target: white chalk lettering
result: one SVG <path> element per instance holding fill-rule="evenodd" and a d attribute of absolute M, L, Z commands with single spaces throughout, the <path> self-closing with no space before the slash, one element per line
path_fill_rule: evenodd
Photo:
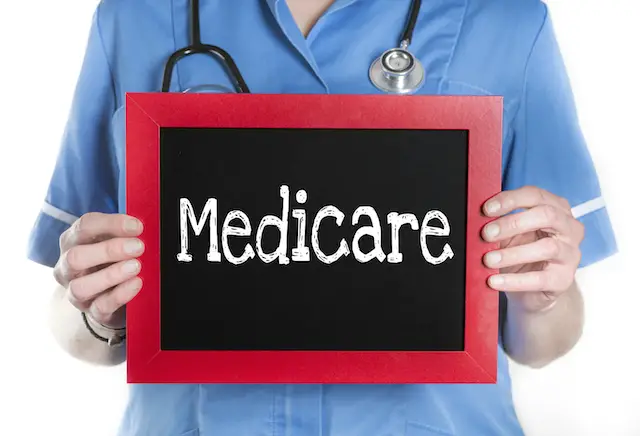
<path fill-rule="evenodd" d="M 427 245 L 427 236 L 449 236 L 450 230 L 448 219 L 442 212 L 435 210 L 427 212 L 423 220 L 420 235 L 420 240 L 423 257 L 432 265 L 437 265 L 454 256 L 453 251 L 448 243 L 444 246 L 441 254 L 436 259 L 430 252 Z M 429 223 L 432 219 L 436 219 L 440 221 L 443 226 L 442 228 L 430 226 Z"/>
<path fill-rule="evenodd" d="M 247 243 L 242 255 L 239 257 L 234 256 L 229 247 L 228 240 L 229 236 L 249 236 L 251 233 L 251 225 L 249 219 L 245 213 L 241 211 L 235 210 L 228 213 L 223 224 L 222 235 L 222 245 L 224 255 L 228 262 L 237 265 L 239 265 L 254 257 L 255 253 L 251 245 Z M 236 219 L 241 221 L 244 227 L 236 227 L 231 225 L 231 222 Z"/>
<path fill-rule="evenodd" d="M 179 206 L 180 248 L 176 257 L 179 262 L 193 262 L 193 256 L 189 251 L 191 228 L 197 238 L 203 233 L 205 226 L 209 226 L 209 246 L 206 258 L 209 262 L 221 262 L 222 257 L 217 244 L 220 238 L 224 258 L 231 264 L 240 265 L 256 257 L 265 263 L 273 263 L 277 258 L 280 265 L 288 265 L 292 262 L 310 262 L 312 253 L 307 245 L 307 211 L 303 208 L 291 208 L 289 185 L 280 185 L 282 207 L 280 216 L 266 215 L 261 218 L 255 233 L 255 246 L 247 241 L 240 256 L 232 253 L 229 243 L 229 237 L 252 237 L 251 219 L 241 210 L 232 210 L 226 215 L 220 235 L 218 235 L 218 198 L 208 198 L 198 219 L 190 199 L 180 197 Z M 351 226 L 355 231 L 351 240 L 341 239 L 335 252 L 328 254 L 321 249 L 320 227 L 325 218 L 332 218 L 338 228 L 342 229 L 345 214 L 334 205 L 326 205 L 319 210 L 313 219 L 310 232 L 311 247 L 317 259 L 326 264 L 331 264 L 353 252 L 354 259 L 361 263 L 366 263 L 376 259 L 380 262 L 386 261 L 390 264 L 401 264 L 405 258 L 401 250 L 401 227 L 408 225 L 418 236 L 422 256 L 430 265 L 438 265 L 455 256 L 451 245 L 445 239 L 441 254 L 435 256 L 428 246 L 431 238 L 448 238 L 451 233 L 450 223 L 446 215 L 440 210 L 430 210 L 424 216 L 421 225 L 415 214 L 390 211 L 387 215 L 387 226 L 390 236 L 390 252 L 386 254 L 383 248 L 384 232 L 377 212 L 373 206 L 357 206 L 351 217 Z M 263 246 L 263 234 L 270 225 L 279 231 L 279 241 L 277 247 L 270 253 L 265 252 Z M 291 258 L 288 257 L 290 229 L 293 237 L 293 229 L 289 228 L 290 214 L 295 221 L 296 242 L 291 251 Z M 296 192 L 295 201 L 300 205 L 307 203 L 308 198 L 306 190 L 301 189 Z M 363 237 L 372 237 L 373 248 L 365 254 L 361 247 Z M 370 223 L 360 222 L 362 217 L 367 217 Z M 402 244 L 410 233 L 407 228 Z M 242 245 L 234 246 L 237 252 Z M 351 230 L 339 230 L 347 232 L 352 235 Z M 439 220 L 439 224 L 430 222 Z M 435 241 L 431 241 L 432 249 Z"/>
<path fill-rule="evenodd" d="M 271 215 L 264 216 L 259 224 L 256 236 L 256 250 L 260 259 L 267 263 L 273 262 L 277 257 L 281 265 L 289 264 L 289 259 L 287 256 L 287 242 L 288 226 L 289 204 L 289 190 L 288 186 L 280 186 L 280 195 L 283 201 L 282 214 L 282 219 Z M 280 242 L 276 250 L 271 253 L 264 253 L 262 246 L 262 237 L 264 230 L 268 226 L 273 226 L 277 227 L 280 233 Z"/>
<path fill-rule="evenodd" d="M 396 212 L 392 212 L 387 215 L 387 221 L 391 228 L 391 248 L 392 250 L 387 257 L 387 261 L 390 263 L 399 263 L 403 261 L 403 256 L 400 252 L 399 243 L 399 232 L 401 227 L 406 224 L 410 224 L 412 230 L 419 230 L 419 224 L 417 218 L 412 214 L 402 214 L 400 215 Z"/>
<path fill-rule="evenodd" d="M 361 216 L 366 215 L 370 218 L 372 225 L 359 228 L 355 234 L 352 243 L 352 250 L 356 259 L 361 263 L 365 263 L 375 258 L 377 258 L 379 262 L 383 262 L 386 256 L 382 248 L 382 232 L 379 218 L 375 210 L 369 206 L 361 206 L 356 209 L 352 216 L 352 225 L 354 226 L 358 223 Z M 371 236 L 374 241 L 374 247 L 369 253 L 365 254 L 360 250 L 359 243 L 360 239 L 365 236 Z"/>
<path fill-rule="evenodd" d="M 306 213 L 304 209 L 294 209 L 292 212 L 292 216 L 298 220 L 297 231 L 297 243 L 296 247 L 292 249 L 292 260 L 298 262 L 305 262 L 310 261 L 310 249 L 305 245 L 306 223 Z M 304 204 L 307 199 L 307 193 L 303 190 L 299 190 L 296 195 L 296 201 L 300 204 Z"/>
<path fill-rule="evenodd" d="M 187 219 L 191 225 L 196 236 L 200 235 L 205 226 L 207 217 L 210 216 L 210 222 L 209 226 L 210 232 L 210 244 L 207 259 L 212 262 L 221 262 L 221 257 L 218 250 L 217 233 L 217 200 L 214 198 L 208 199 L 204 207 L 199 220 L 196 221 L 195 213 L 191 202 L 186 198 L 180 198 L 180 234 L 181 248 L 180 252 L 177 256 L 177 260 L 181 262 L 192 262 L 192 255 L 188 254 L 189 240 L 189 235 Z"/>
<path fill-rule="evenodd" d="M 316 255 L 323 263 L 330 264 L 338 260 L 342 256 L 348 256 L 349 252 L 348 243 L 342 238 L 339 249 L 333 255 L 327 255 L 320 249 L 319 242 L 319 228 L 322 220 L 328 217 L 334 217 L 338 226 L 341 226 L 344 219 L 344 215 L 340 210 L 333 206 L 325 206 L 319 211 L 314 220 L 312 228 L 311 240 L 313 249 Z"/>

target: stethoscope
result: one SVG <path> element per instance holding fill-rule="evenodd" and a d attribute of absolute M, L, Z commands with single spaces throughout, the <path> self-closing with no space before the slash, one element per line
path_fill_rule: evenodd
<path fill-rule="evenodd" d="M 408 49 L 411 42 L 421 5 L 421 0 L 412 0 L 411 7 L 407 22 L 398 47 L 387 50 L 373 62 L 369 70 L 369 78 L 374 86 L 385 93 L 398 94 L 412 94 L 419 90 L 424 82 L 425 72 L 421 63 Z M 176 51 L 170 56 L 165 65 L 162 86 L 162 92 L 169 92 L 171 84 L 172 73 L 178 61 L 193 54 L 206 54 L 220 60 L 232 80 L 236 93 L 251 93 L 233 58 L 226 51 L 219 47 L 201 43 L 199 8 L 199 0 L 191 0 L 190 11 L 191 40 L 190 45 Z M 202 85 L 188 89 L 183 92 L 226 92 L 231 91 L 220 85 Z"/>

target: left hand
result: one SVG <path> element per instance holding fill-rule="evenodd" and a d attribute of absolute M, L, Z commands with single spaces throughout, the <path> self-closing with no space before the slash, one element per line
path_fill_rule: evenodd
<path fill-rule="evenodd" d="M 483 209 L 485 214 L 490 217 L 500 217 L 483 227 L 482 236 L 487 242 L 500 242 L 500 249 L 487 253 L 484 257 L 484 262 L 487 267 L 500 269 L 500 273 L 489 278 L 489 286 L 496 290 L 505 291 L 509 300 L 527 311 L 539 311 L 550 307 L 562 293 L 571 288 L 581 257 L 579 246 L 584 236 L 584 229 L 582 224 L 572 216 L 570 205 L 566 200 L 539 188 L 527 186 L 516 190 L 501 192 L 486 202 Z M 505 215 L 517 209 L 525 209 L 521 212 Z"/>

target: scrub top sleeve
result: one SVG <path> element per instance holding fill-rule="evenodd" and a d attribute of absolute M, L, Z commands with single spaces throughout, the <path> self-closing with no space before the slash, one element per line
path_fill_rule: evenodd
<path fill-rule="evenodd" d="M 524 186 L 537 186 L 564 198 L 570 202 L 573 215 L 585 225 L 585 238 L 581 245 L 582 257 L 581 268 L 616 253 L 617 249 L 615 238 L 602 195 L 597 174 L 580 127 L 570 83 L 554 32 L 551 20 L 547 13 L 530 55 L 525 73 L 520 106 L 513 122 L 512 143 L 508 150 L 504 174 L 504 189 L 511 190 Z"/>
<path fill-rule="evenodd" d="M 99 8 L 94 14 L 85 54 L 73 98 L 70 112 L 55 166 L 43 205 L 30 234 L 27 254 L 30 259 L 40 264 L 53 267 L 59 257 L 59 237 L 78 217 L 89 212 L 113 213 L 117 211 L 117 178 L 118 172 L 111 142 L 111 118 L 115 110 L 115 99 L 114 84 L 105 52 L 99 26 Z"/>

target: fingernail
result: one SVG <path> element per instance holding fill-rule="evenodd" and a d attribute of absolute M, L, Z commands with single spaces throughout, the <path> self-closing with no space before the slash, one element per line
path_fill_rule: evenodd
<path fill-rule="evenodd" d="M 132 260 L 124 263 L 122 267 L 123 272 L 127 274 L 132 274 L 137 272 L 140 268 L 140 263 L 136 260 Z"/>
<path fill-rule="evenodd" d="M 134 291 L 141 289 L 142 285 L 142 281 L 140 278 L 136 278 L 131 285 L 131 289 Z"/>
<path fill-rule="evenodd" d="M 499 275 L 494 275 L 489 278 L 489 285 L 492 287 L 498 287 L 504 284 L 505 281 L 503 277 Z"/>
<path fill-rule="evenodd" d="M 141 227 L 141 223 L 137 219 L 133 218 L 129 218 L 124 222 L 124 227 L 127 232 L 131 232 L 131 233 L 139 231 Z"/>
<path fill-rule="evenodd" d="M 495 251 L 494 252 L 490 252 L 486 254 L 485 258 L 485 262 L 488 266 L 492 266 L 496 265 L 502 260 L 502 256 L 499 252 Z"/>
<path fill-rule="evenodd" d="M 496 224 L 490 224 L 485 227 L 485 228 L 484 232 L 486 237 L 490 238 L 494 238 L 495 237 L 499 234 L 500 230 L 498 225 Z"/>
<path fill-rule="evenodd" d="M 138 253 L 142 250 L 143 246 L 142 242 L 138 239 L 134 239 L 132 240 L 126 241 L 124 245 L 124 249 L 127 254 L 134 254 Z"/>
<path fill-rule="evenodd" d="M 499 202 L 495 201 L 491 201 L 486 204 L 485 209 L 486 213 L 491 214 L 495 213 L 499 210 L 501 206 Z"/>

